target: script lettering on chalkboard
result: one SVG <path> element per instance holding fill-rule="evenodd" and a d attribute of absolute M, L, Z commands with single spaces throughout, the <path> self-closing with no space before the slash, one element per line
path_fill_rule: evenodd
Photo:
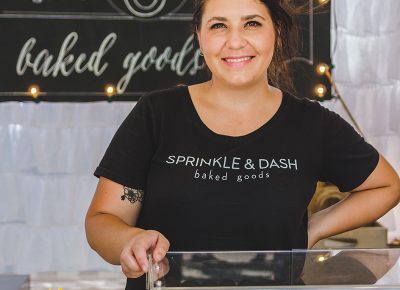
<path fill-rule="evenodd" d="M 35 76 L 40 76 L 44 78 L 68 77 L 74 74 L 81 74 L 85 72 L 91 72 L 94 76 L 98 77 L 102 76 L 110 64 L 103 59 L 107 53 L 112 54 L 112 48 L 118 40 L 117 33 L 111 33 L 104 38 L 100 44 L 98 49 L 89 54 L 83 53 L 76 55 L 71 52 L 79 39 L 79 35 L 75 32 L 71 32 L 65 38 L 57 55 L 51 54 L 47 48 L 43 48 L 36 55 L 32 52 L 36 47 L 37 39 L 33 37 L 29 38 L 23 46 L 19 54 L 16 66 L 16 72 L 18 76 L 23 76 L 29 68 Z M 204 63 L 200 55 L 200 51 L 193 52 L 193 34 L 187 38 L 179 52 L 174 52 L 171 46 L 167 46 L 163 48 L 152 46 L 147 52 L 143 51 L 130 52 L 125 57 L 122 64 L 125 73 L 119 80 L 117 84 L 117 93 L 124 93 L 131 81 L 133 76 L 140 72 L 146 72 L 152 68 L 158 72 L 168 69 L 181 77 L 187 74 L 194 76 L 198 71 L 203 69 Z"/>
<path fill-rule="evenodd" d="M 98 50 L 91 53 L 90 58 L 85 52 L 76 57 L 71 52 L 79 37 L 77 32 L 71 32 L 64 40 L 57 56 L 51 54 L 48 49 L 42 49 L 35 57 L 32 52 L 37 42 L 36 38 L 32 37 L 26 42 L 22 48 L 17 61 L 16 70 L 17 74 L 20 76 L 24 75 L 27 69 L 31 68 L 34 75 L 40 75 L 44 77 L 52 76 L 53 78 L 59 76 L 59 74 L 65 77 L 70 76 L 73 72 L 80 74 L 86 71 L 90 71 L 96 76 L 101 76 L 108 66 L 108 62 L 102 63 L 102 58 L 111 48 L 114 44 L 117 38 L 115 33 L 110 34 L 102 41 Z"/>

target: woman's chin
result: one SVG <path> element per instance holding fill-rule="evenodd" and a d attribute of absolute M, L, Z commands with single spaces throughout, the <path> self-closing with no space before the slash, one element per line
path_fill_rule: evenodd
<path fill-rule="evenodd" d="M 229 87 L 242 88 L 251 87 L 257 84 L 257 81 L 253 80 L 255 79 L 243 78 L 230 78 L 232 79 L 225 80 L 226 85 L 231 86 Z"/>

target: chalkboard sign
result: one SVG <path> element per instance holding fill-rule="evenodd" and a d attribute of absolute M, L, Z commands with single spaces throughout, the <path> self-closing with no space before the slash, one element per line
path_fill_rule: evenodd
<path fill-rule="evenodd" d="M 210 76 L 205 72 L 203 60 L 197 48 L 193 46 L 192 24 L 192 1 L 155 0 L 151 1 L 135 0 L 34 0 L 27 1 L 2 0 L 2 8 L 0 16 L 0 27 L 2 35 L 0 39 L 0 101 L 11 100 L 32 100 L 31 95 L 27 93 L 30 86 L 36 85 L 40 88 L 39 101 L 88 101 L 108 99 L 104 91 L 108 85 L 115 88 L 113 100 L 137 100 L 144 92 L 180 84 L 189 84 L 207 80 Z M 301 16 L 299 20 L 302 24 L 304 45 L 298 57 L 292 61 L 296 68 L 296 82 L 299 95 L 311 96 L 316 83 L 327 81 L 315 74 L 315 63 L 320 62 L 329 63 L 329 33 L 330 17 L 328 12 Z"/>

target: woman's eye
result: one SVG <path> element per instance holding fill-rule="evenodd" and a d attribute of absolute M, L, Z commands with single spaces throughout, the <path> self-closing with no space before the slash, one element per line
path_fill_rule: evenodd
<path fill-rule="evenodd" d="M 249 21 L 251 22 L 248 22 L 247 21 L 246 26 L 255 27 L 261 26 L 261 24 L 259 22 L 255 21 Z"/>
<path fill-rule="evenodd" d="M 211 28 L 212 29 L 217 29 L 227 27 L 222 23 L 216 23 L 212 25 Z"/>

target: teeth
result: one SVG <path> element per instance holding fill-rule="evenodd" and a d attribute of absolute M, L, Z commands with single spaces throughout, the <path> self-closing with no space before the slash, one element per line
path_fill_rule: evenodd
<path fill-rule="evenodd" d="M 224 60 L 230 63 L 237 63 L 246 61 L 251 59 L 251 57 L 244 57 L 246 58 L 234 59 L 226 59 Z"/>

